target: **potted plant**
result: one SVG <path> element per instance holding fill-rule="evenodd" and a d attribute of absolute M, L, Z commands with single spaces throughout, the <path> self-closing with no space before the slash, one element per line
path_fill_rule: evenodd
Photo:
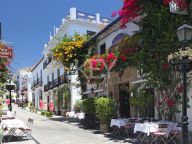
<path fill-rule="evenodd" d="M 115 102 L 110 98 L 101 97 L 97 99 L 96 102 L 96 113 L 97 117 L 100 121 L 100 129 L 102 133 L 103 133 L 109 132 L 109 123 L 114 114 L 115 106 Z"/>
<path fill-rule="evenodd" d="M 84 123 L 83 123 L 86 128 L 93 128 L 93 127 L 95 128 L 97 121 L 95 111 L 95 101 L 96 99 L 92 97 L 93 98 L 88 98 L 83 100 L 82 103 L 82 110 L 85 114 Z"/>

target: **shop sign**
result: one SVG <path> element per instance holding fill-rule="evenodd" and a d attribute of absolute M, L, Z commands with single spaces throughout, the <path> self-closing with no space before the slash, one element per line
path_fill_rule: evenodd
<path fill-rule="evenodd" d="M 3 47 L 4 48 L 0 48 L 0 58 L 12 58 L 13 56 L 13 52 L 11 48 Z"/>

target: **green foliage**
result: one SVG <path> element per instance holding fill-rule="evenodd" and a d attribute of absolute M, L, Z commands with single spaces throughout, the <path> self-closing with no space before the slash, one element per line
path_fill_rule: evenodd
<path fill-rule="evenodd" d="M 53 116 L 53 113 L 51 112 L 45 111 L 41 111 L 41 114 L 42 116 L 51 117 Z"/>
<path fill-rule="evenodd" d="M 89 99 L 84 99 L 82 102 L 82 108 L 83 112 L 87 113 L 88 114 L 95 114 L 95 103 L 96 99 L 94 98 L 87 98 Z"/>
<path fill-rule="evenodd" d="M 47 117 L 52 117 L 53 116 L 52 112 L 46 112 L 45 115 Z"/>
<path fill-rule="evenodd" d="M 45 111 L 41 111 L 41 115 L 43 115 L 44 116 L 46 112 Z"/>
<path fill-rule="evenodd" d="M 98 118 L 102 124 L 108 124 L 111 118 L 113 117 L 115 108 L 115 103 L 112 99 L 108 98 L 101 97 L 97 99 L 96 102 L 96 113 Z"/>
<path fill-rule="evenodd" d="M 81 100 L 77 100 L 74 106 L 75 113 L 76 112 L 80 112 L 82 108 L 82 101 Z"/>
<path fill-rule="evenodd" d="M 170 13 L 169 8 L 170 7 L 165 7 L 162 2 L 162 1 L 159 0 L 156 2 L 148 0 L 146 1 L 142 1 L 144 6 L 144 11 L 147 15 L 138 23 L 141 28 L 140 37 L 141 35 L 142 44 L 142 48 L 140 52 L 138 54 L 138 59 L 139 63 L 138 68 L 139 66 L 142 70 L 144 76 L 145 75 L 151 85 L 155 86 L 164 86 L 169 85 L 172 83 L 171 76 L 172 78 L 172 74 L 171 65 L 168 70 L 163 69 L 163 65 L 169 62 L 167 62 L 167 58 L 169 54 L 177 50 L 180 46 L 176 33 L 177 28 L 183 24 L 185 19 L 188 23 L 192 23 L 192 19 L 187 16 L 185 16 L 177 14 Z"/>
<path fill-rule="evenodd" d="M 70 90 L 68 85 L 64 85 L 64 86 L 58 89 L 57 91 L 57 95 L 60 100 L 59 100 L 61 104 L 59 105 L 63 105 L 64 109 L 68 109 L 68 108 L 70 104 L 70 100 L 71 96 Z"/>

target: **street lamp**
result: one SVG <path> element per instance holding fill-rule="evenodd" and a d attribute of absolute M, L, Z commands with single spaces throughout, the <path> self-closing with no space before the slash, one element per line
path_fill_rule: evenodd
<path fill-rule="evenodd" d="M 187 77 L 187 72 L 191 70 L 191 60 L 187 59 L 184 57 L 183 56 L 179 63 L 181 66 L 182 67 L 178 70 L 182 72 L 183 78 L 183 90 L 182 107 L 182 144 L 188 144 L 188 125 L 187 108 L 187 85 L 186 81 Z M 179 40 L 183 45 L 182 49 L 185 50 L 186 45 L 192 38 L 192 26 L 185 24 L 183 25 L 177 29 L 176 33 Z"/>
<path fill-rule="evenodd" d="M 15 89 L 15 85 L 11 84 L 12 77 L 12 73 L 10 73 L 9 76 L 9 82 L 6 86 L 6 88 L 9 92 L 9 97 L 10 101 L 8 107 L 10 112 L 11 110 L 12 112 L 12 104 L 11 106 L 12 100 L 11 91 Z"/>
<path fill-rule="evenodd" d="M 23 101 L 24 91 L 21 92 L 22 100 L 22 109 L 23 107 Z"/>

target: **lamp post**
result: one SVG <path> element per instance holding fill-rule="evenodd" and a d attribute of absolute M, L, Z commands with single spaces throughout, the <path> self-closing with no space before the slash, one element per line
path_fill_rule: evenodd
<path fill-rule="evenodd" d="M 11 110 L 12 112 L 12 104 L 11 106 L 12 100 L 11 91 L 15 89 L 15 85 L 11 84 L 12 76 L 11 72 L 9 75 L 9 84 L 6 85 L 6 88 L 9 92 L 9 99 L 10 101 L 8 107 L 10 112 Z"/>
<path fill-rule="evenodd" d="M 191 70 L 191 60 L 187 59 L 186 57 L 182 57 L 182 58 L 179 63 L 181 66 L 178 70 L 182 72 L 183 80 L 183 89 L 182 106 L 182 144 L 188 144 L 188 125 L 187 108 L 187 85 L 186 81 L 187 77 L 187 72 Z M 182 49 L 185 50 L 185 48 L 187 44 L 192 38 L 192 26 L 185 24 L 183 25 L 177 29 L 177 33 L 176 31 L 179 40 L 183 45 Z"/>

